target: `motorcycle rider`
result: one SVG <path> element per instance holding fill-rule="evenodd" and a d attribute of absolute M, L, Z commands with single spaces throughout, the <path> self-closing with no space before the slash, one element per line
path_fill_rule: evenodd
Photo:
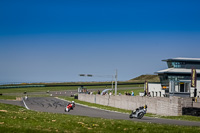
<path fill-rule="evenodd" d="M 146 114 L 147 109 L 147 105 L 143 105 L 145 106 L 142 106 L 138 108 L 137 108 L 134 110 L 132 112 L 129 117 L 131 118 L 135 117 L 139 119 L 141 119 L 144 115 L 145 114 Z"/>
<path fill-rule="evenodd" d="M 72 110 L 75 106 L 75 102 L 73 100 L 71 104 L 72 104 Z"/>
<path fill-rule="evenodd" d="M 66 107 L 65 108 L 65 112 L 68 110 L 71 110 L 72 108 L 72 111 L 75 106 L 75 102 L 73 101 L 69 103 L 68 103 Z M 68 112 L 69 112 L 70 111 L 68 111 Z"/>

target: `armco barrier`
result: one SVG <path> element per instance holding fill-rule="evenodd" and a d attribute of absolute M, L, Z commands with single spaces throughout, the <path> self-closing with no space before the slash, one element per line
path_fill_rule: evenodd
<path fill-rule="evenodd" d="M 15 88 L 22 88 L 35 87 L 45 87 L 45 85 L 19 85 L 17 86 L 0 86 L 0 89 L 4 89 Z"/>
<path fill-rule="evenodd" d="M 177 116 L 182 115 L 182 107 L 192 107 L 192 98 L 188 98 L 172 97 L 169 98 L 165 97 L 150 97 L 132 96 L 127 96 L 123 95 L 119 96 L 99 95 L 79 94 L 78 93 L 78 98 L 79 100 L 93 103 L 110 106 L 129 110 L 133 110 L 141 106 L 143 106 L 146 104 L 148 107 L 148 113 L 151 113 L 160 115 L 173 116 Z"/>

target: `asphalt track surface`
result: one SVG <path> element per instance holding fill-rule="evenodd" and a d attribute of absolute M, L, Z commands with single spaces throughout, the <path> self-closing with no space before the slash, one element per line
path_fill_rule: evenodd
<path fill-rule="evenodd" d="M 200 126 L 200 122 L 183 121 L 179 120 L 164 119 L 149 117 L 145 117 L 145 116 L 141 119 L 137 119 L 135 118 L 131 119 L 129 118 L 129 114 L 115 112 L 98 109 L 85 106 L 79 105 L 76 104 L 76 107 L 72 110 L 69 111 L 71 112 L 65 112 L 64 110 L 66 106 L 68 103 L 67 101 L 51 97 L 40 97 L 36 98 L 34 97 L 30 97 L 26 100 L 24 100 L 24 101 L 26 105 L 29 109 L 37 111 L 55 113 L 59 113 L 73 115 L 85 116 L 92 117 L 96 117 L 108 119 L 112 119 L 127 120 L 142 122 L 153 123 L 166 124 L 175 125 L 194 126 Z M 21 106 L 25 106 L 23 102 L 21 101 L 16 101 L 0 100 L 0 102 L 4 103 L 17 105 Z"/>

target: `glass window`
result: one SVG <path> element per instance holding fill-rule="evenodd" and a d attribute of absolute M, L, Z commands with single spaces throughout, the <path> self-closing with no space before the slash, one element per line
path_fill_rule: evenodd
<path fill-rule="evenodd" d="M 185 68 L 185 62 L 168 62 L 168 67 L 171 68 Z"/>
<path fill-rule="evenodd" d="M 185 92 L 189 92 L 191 84 L 189 83 L 185 83 Z"/>

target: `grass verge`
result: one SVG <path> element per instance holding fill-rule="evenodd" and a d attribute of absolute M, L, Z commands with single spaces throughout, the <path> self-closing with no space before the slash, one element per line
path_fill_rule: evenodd
<path fill-rule="evenodd" d="M 4 89 L 0 89 L 0 93 L 16 93 L 31 92 L 44 92 L 51 91 L 66 90 L 74 90 L 78 88 L 73 86 L 71 87 L 67 86 L 65 87 L 61 87 L 57 86 L 59 87 L 36 87 L 22 88 L 12 88 Z"/>
<path fill-rule="evenodd" d="M 14 100 L 16 100 L 16 96 L 5 95 L 1 95 L 0 98 L 1 99 Z"/>
<path fill-rule="evenodd" d="M 7 100 L 16 100 L 16 97 L 25 97 L 25 95 L 2 95 L 1 97 L 0 95 L 0 99 Z M 36 94 L 34 95 L 28 95 L 28 97 L 50 97 L 50 94 Z"/>
<path fill-rule="evenodd" d="M 129 89 L 123 88 L 125 89 L 122 88 L 120 89 L 117 90 L 118 95 L 120 93 L 123 95 L 125 95 L 125 91 L 126 92 L 131 94 L 133 90 L 135 97 L 137 94 L 138 96 L 140 92 L 144 92 L 144 88 L 137 88 Z M 97 94 L 97 92 L 98 90 L 94 91 L 93 92 L 92 90 L 93 94 Z M 116 92 L 112 91 L 111 90 L 112 94 L 116 94 L 114 93 Z M 108 93 L 110 92 L 109 90 Z M 88 91 L 90 91 L 89 89 Z"/>
<path fill-rule="evenodd" d="M 181 126 L 169 125 L 156 124 L 148 123 L 137 122 L 125 120 L 117 120 L 98 118 L 93 118 L 81 116 L 68 115 L 64 114 L 56 114 L 50 113 L 38 112 L 27 110 L 25 108 L 17 106 L 12 105 L 2 104 L 0 103 L 0 133 L 17 132 L 21 133 L 28 132 L 64 132 L 71 132 L 75 133 L 80 132 L 105 132 L 109 133 L 113 132 L 117 133 L 126 132 L 141 132 L 150 133 L 176 132 L 174 133 L 181 132 L 200 132 L 200 127 Z"/>

